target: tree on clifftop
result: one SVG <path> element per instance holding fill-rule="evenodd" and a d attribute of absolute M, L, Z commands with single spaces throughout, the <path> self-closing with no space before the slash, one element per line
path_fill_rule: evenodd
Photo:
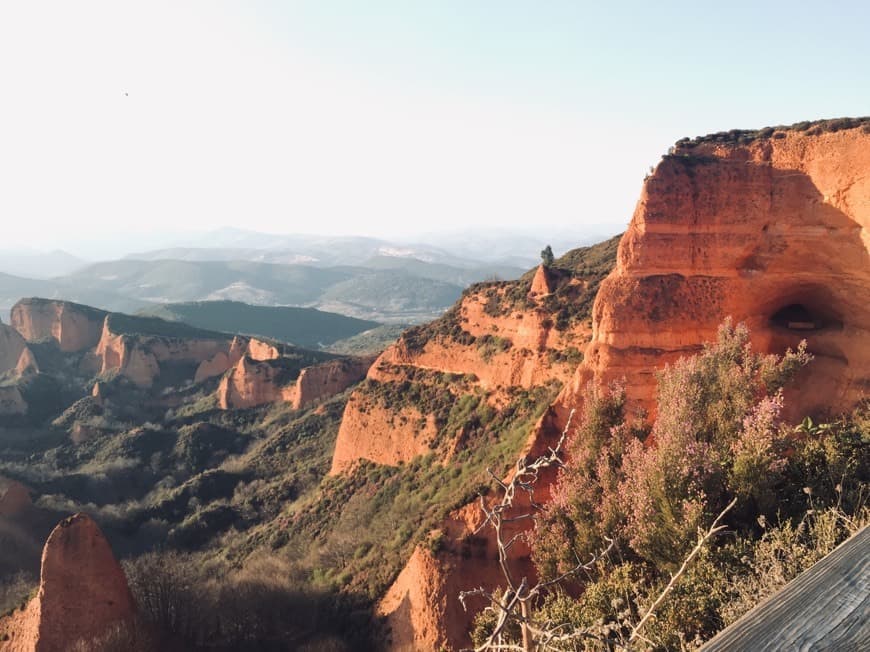
<path fill-rule="evenodd" d="M 552 250 L 551 246 L 547 245 L 540 253 L 542 260 L 542 264 L 546 267 L 551 267 L 555 261 L 555 257 Z"/>

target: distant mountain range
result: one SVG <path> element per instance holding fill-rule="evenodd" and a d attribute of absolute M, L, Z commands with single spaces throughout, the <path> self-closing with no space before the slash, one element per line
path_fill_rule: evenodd
<path fill-rule="evenodd" d="M 246 260 L 254 262 L 305 263 L 326 266 L 341 264 L 358 265 L 375 256 L 413 257 L 428 262 L 437 262 L 460 267 L 492 263 L 527 268 L 537 262 L 539 251 L 549 243 L 557 255 L 567 250 L 601 241 L 615 232 L 613 225 L 583 225 L 576 228 L 549 227 L 536 221 L 524 228 L 470 228 L 460 231 L 432 232 L 411 236 L 372 237 L 266 233 L 235 228 L 221 228 L 206 232 L 148 232 L 134 234 L 113 233 L 83 235 L 81 240 L 52 241 L 51 248 L 63 250 L 78 260 L 93 262 L 124 258 L 149 259 Z M 21 276 L 36 276 L 23 267 L 4 265 L 0 259 L 0 271 Z M 66 274 L 72 269 L 66 268 L 39 274 L 45 276 Z M 30 247 L 38 247 L 36 237 Z M 26 254 L 43 255 L 31 250 Z"/>
<path fill-rule="evenodd" d="M 384 240 L 376 238 L 270 234 L 227 228 L 203 234 L 176 237 L 172 246 L 130 253 L 130 242 L 116 251 L 123 258 L 92 264 L 64 251 L 47 252 L 19 251 L 0 252 L 0 315 L 5 314 L 17 300 L 28 295 L 73 301 L 113 311 L 134 312 L 169 303 L 211 301 L 233 301 L 256 305 L 316 308 L 356 318 L 394 324 L 418 323 L 436 317 L 456 301 L 463 289 L 480 280 L 513 280 L 538 262 L 540 249 L 551 243 L 555 252 L 581 244 L 576 234 L 561 233 L 548 242 L 538 236 L 517 232 L 433 234 L 425 244 Z M 161 241 L 155 236 L 141 239 L 145 245 Z"/>
<path fill-rule="evenodd" d="M 43 279 L 66 275 L 87 265 L 87 261 L 62 250 L 57 250 L 46 252 L 31 250 L 15 250 L 1 249 L 0 254 L 0 273 Z"/>
<path fill-rule="evenodd" d="M 254 305 L 313 307 L 358 318 L 393 323 L 411 323 L 431 319 L 451 305 L 470 283 L 491 278 L 516 278 L 525 270 L 497 265 L 462 268 L 410 259 L 390 259 L 374 258 L 365 266 L 322 267 L 241 261 L 123 260 L 93 264 L 67 275 L 50 279 L 34 279 L 0 273 L 0 311 L 6 313 L 19 298 L 30 296 L 69 300 L 113 311 L 134 312 L 167 303 L 199 301 L 240 301 Z"/>
<path fill-rule="evenodd" d="M 367 237 L 349 236 L 325 236 L 269 234 L 233 229 L 221 229 L 195 238 L 184 244 L 126 254 L 123 258 L 141 260 L 169 259 L 194 261 L 237 260 L 286 264 L 306 264 L 318 266 L 334 266 L 343 265 L 366 266 L 373 259 L 405 259 L 460 268 L 473 268 L 485 265 L 527 268 L 537 262 L 539 250 L 550 243 L 556 251 L 577 246 L 577 236 L 563 236 L 550 241 L 524 234 L 508 233 L 483 233 L 475 231 L 453 234 L 431 234 L 424 242 L 387 240 Z"/>

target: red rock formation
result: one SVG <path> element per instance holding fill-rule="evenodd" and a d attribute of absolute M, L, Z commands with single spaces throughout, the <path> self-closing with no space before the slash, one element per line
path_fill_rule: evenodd
<path fill-rule="evenodd" d="M 37 371 L 37 364 L 23 337 L 14 329 L 0 322 L 0 376 L 11 371 L 20 376 L 30 371 Z"/>
<path fill-rule="evenodd" d="M 402 382 L 415 375 L 415 370 L 433 370 L 460 376 L 485 392 L 493 404 L 502 403 L 511 387 L 527 389 L 554 380 L 566 382 L 571 378 L 577 362 L 560 357 L 560 353 L 586 345 L 589 331 L 582 323 L 562 331 L 554 328 L 552 315 L 536 304 L 495 316 L 486 313 L 487 298 L 483 290 L 463 296 L 456 317 L 462 330 L 473 341 L 469 344 L 439 335 L 428 337 L 422 346 L 411 350 L 404 339 L 389 347 L 370 368 L 367 378 L 377 382 Z M 416 456 L 432 452 L 430 443 L 438 433 L 431 415 L 421 414 L 413 405 L 399 409 L 388 409 L 371 400 L 364 392 L 355 392 L 346 406 L 337 438 L 331 473 L 340 473 L 351 468 L 360 458 L 391 465 L 409 461 Z"/>
<path fill-rule="evenodd" d="M 251 338 L 247 344 L 247 355 L 253 359 L 258 361 L 271 360 L 281 357 L 281 354 L 277 347 L 272 344 L 259 340 L 255 338 Z"/>
<path fill-rule="evenodd" d="M 250 340 L 237 336 L 233 340 L 227 352 L 220 351 L 211 358 L 202 362 L 197 369 L 195 376 L 195 382 L 200 382 L 208 378 L 222 375 L 237 365 L 241 358 L 246 355 L 253 360 L 258 361 L 272 360 L 278 358 L 282 355 L 274 345 L 252 338 Z"/>
<path fill-rule="evenodd" d="M 529 294 L 532 297 L 537 297 L 544 296 L 551 293 L 553 289 L 549 269 L 541 263 L 538 267 L 533 278 Z"/>
<path fill-rule="evenodd" d="M 632 221 L 620 245 L 617 268 L 602 285 L 595 303 L 593 340 L 586 351 L 586 362 L 562 400 L 563 406 L 577 405 L 588 379 L 604 382 L 625 377 L 630 401 L 654 411 L 655 370 L 715 339 L 717 326 L 728 316 L 749 326 L 756 349 L 777 353 L 805 338 L 815 358 L 791 404 L 805 414 L 819 410 L 848 408 L 867 393 L 870 380 L 870 134 L 861 127 L 816 135 L 789 130 L 780 137 L 758 139 L 746 145 L 703 144 L 680 148 L 663 160 L 647 180 Z"/>
<path fill-rule="evenodd" d="M 474 615 L 487 606 L 479 597 L 467 599 L 468 611 L 464 610 L 458 598 L 459 594 L 482 586 L 490 590 L 505 584 L 499 567 L 497 549 L 489 532 L 474 534 L 483 519 L 478 504 L 470 504 L 450 514 L 439 531 L 431 535 L 442 540 L 442 548 L 435 554 L 426 546 L 418 545 L 406 565 L 377 606 L 378 615 L 385 617 L 390 631 L 390 650 L 456 650 L 466 648 L 471 644 L 468 636 Z M 534 577 L 534 569 L 528 558 L 528 548 L 516 547 L 511 552 L 512 571 L 519 576 Z"/>
<path fill-rule="evenodd" d="M 0 517 L 13 517 L 27 510 L 32 504 L 30 492 L 25 486 L 16 481 L 0 476 Z"/>
<path fill-rule="evenodd" d="M 425 415 L 415 407 L 409 406 L 400 411 L 371 403 L 359 393 L 353 393 L 350 398 L 345 409 L 340 426 L 339 439 L 333 458 L 330 473 L 337 474 L 348 470 L 362 459 L 374 460 L 386 464 L 394 464 L 431 452 L 430 444 L 438 434 L 433 415 Z"/>
<path fill-rule="evenodd" d="M 43 550 L 39 591 L 24 612 L 19 612 L 0 622 L 0 632 L 7 642 L 0 642 L 0 652 L 60 652 L 70 649 L 77 641 L 90 640 L 103 634 L 113 624 L 131 619 L 135 613 L 135 604 L 122 569 L 115 558 L 107 541 L 94 521 L 84 514 L 77 514 L 61 522 L 51 533 Z"/>
<path fill-rule="evenodd" d="M 278 401 L 289 402 L 294 409 L 300 409 L 313 403 L 341 392 L 363 379 L 373 360 L 358 358 L 343 358 L 304 368 L 295 380 L 285 380 L 287 374 L 280 360 L 267 359 L 257 360 L 245 355 L 222 380 L 218 390 L 218 402 L 221 409 L 239 409 Z M 268 349 L 259 348 L 260 353 L 269 353 Z M 269 348 L 277 354 L 277 349 Z"/>
<path fill-rule="evenodd" d="M 227 373 L 221 381 L 218 390 L 218 402 L 221 409 L 235 409 L 251 407 L 267 403 L 289 400 L 293 390 L 280 380 L 282 368 L 265 362 L 257 362 L 244 355 L 232 370 Z"/>
<path fill-rule="evenodd" d="M 51 339 L 56 340 L 61 351 L 68 352 L 81 351 L 95 347 L 100 338 L 104 319 L 107 313 L 96 309 L 68 302 L 32 298 L 19 301 L 11 310 L 11 325 L 28 341 L 33 342 Z"/>
<path fill-rule="evenodd" d="M 194 380 L 197 384 L 209 378 L 222 375 L 238 363 L 238 359 L 234 360 L 229 354 L 219 351 L 211 358 L 200 363 L 195 373 Z"/>
<path fill-rule="evenodd" d="M 291 400 L 295 409 L 300 409 L 316 402 L 337 394 L 363 379 L 366 375 L 373 362 L 373 358 L 344 358 L 327 362 L 302 369 L 295 385 L 295 392 Z"/>
<path fill-rule="evenodd" d="M 147 335 L 134 335 L 113 332 L 110 318 L 106 318 L 101 336 L 92 354 L 88 355 L 82 362 L 83 368 L 96 373 L 116 371 L 141 387 L 150 387 L 159 375 L 161 363 L 187 363 L 199 366 L 194 378 L 201 380 L 210 375 L 203 369 L 219 370 L 222 365 L 214 362 L 226 359 L 232 348 L 230 339 L 155 336 Z"/>
<path fill-rule="evenodd" d="M 498 560 L 498 550 L 492 528 L 482 526 L 485 517 L 477 500 L 453 511 L 431 535 L 440 539 L 439 551 L 435 554 L 425 547 L 418 546 L 408 563 L 377 606 L 377 613 L 386 618 L 391 634 L 391 650 L 456 650 L 469 648 L 474 616 L 487 606 L 478 596 L 467 601 L 468 610 L 463 609 L 458 599 L 460 592 L 482 587 L 492 591 L 506 584 Z M 535 426 L 518 457 L 524 455 L 532 459 L 544 454 L 556 442 L 547 434 L 554 431 L 552 413 L 546 413 Z M 530 559 L 530 550 L 524 540 L 518 540 L 508 552 L 509 563 L 514 577 L 526 577 L 534 583 L 537 571 Z M 550 498 L 549 488 L 555 477 L 554 473 L 545 471 L 535 489 L 534 501 L 545 504 Z M 528 521 L 505 522 L 502 531 L 503 540 L 509 540 L 527 527 Z M 529 513 L 528 495 L 519 491 L 511 515 Z M 493 496 L 490 501 L 501 497 Z"/>
<path fill-rule="evenodd" d="M 785 131 L 742 144 L 703 143 L 679 146 L 647 180 L 631 224 L 620 245 L 617 267 L 602 285 L 595 302 L 592 340 L 585 350 L 585 359 L 549 413 L 529 437 L 529 450 L 540 450 L 560 431 L 571 408 L 581 407 L 586 382 L 625 379 L 630 407 L 642 407 L 654 414 L 655 370 L 715 339 L 718 325 L 727 317 L 748 323 L 756 349 L 778 353 L 806 338 L 815 359 L 800 380 L 791 402 L 802 415 L 816 410 L 849 408 L 868 393 L 870 375 L 870 132 L 861 126 L 839 131 Z M 463 540 L 463 530 L 445 527 L 447 549 L 434 556 L 420 547 L 379 606 L 392 628 L 394 650 L 467 647 L 468 616 L 453 609 L 458 590 L 499 579 L 485 576 L 494 563 L 464 564 L 452 549 Z M 417 363 L 435 350 L 428 342 L 422 352 L 411 357 Z M 349 406 L 345 415 L 352 429 L 357 418 Z M 364 423 L 377 438 L 383 426 Z M 546 500 L 547 486 L 543 486 L 535 500 Z"/>

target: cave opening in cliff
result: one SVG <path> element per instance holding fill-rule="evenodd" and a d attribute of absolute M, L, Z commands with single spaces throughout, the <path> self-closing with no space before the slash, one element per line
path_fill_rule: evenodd
<path fill-rule="evenodd" d="M 828 310 L 816 308 L 812 303 L 800 303 L 795 302 L 785 305 L 772 314 L 770 319 L 771 325 L 792 331 L 809 332 L 832 328 L 837 329 L 842 327 L 842 322 Z"/>

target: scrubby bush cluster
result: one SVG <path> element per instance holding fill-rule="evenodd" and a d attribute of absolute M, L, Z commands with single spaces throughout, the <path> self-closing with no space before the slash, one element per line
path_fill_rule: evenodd
<path fill-rule="evenodd" d="M 844 117 L 846 118 L 827 119 L 812 121 L 804 121 L 790 125 L 783 125 L 754 130 L 738 129 L 711 134 L 691 139 L 687 137 L 677 141 L 675 145 L 675 149 L 689 149 L 702 144 L 738 144 L 745 145 L 760 139 L 768 138 L 783 139 L 788 131 L 802 132 L 812 136 L 860 127 L 866 133 L 870 133 L 870 117 Z"/>
<path fill-rule="evenodd" d="M 184 649 L 259 650 L 313 649 L 362 650 L 372 647 L 369 635 L 373 629 L 365 609 L 360 610 L 351 596 L 313 592 L 305 586 L 305 579 L 296 568 L 279 556 L 262 556 L 249 562 L 244 569 L 235 569 L 215 560 L 204 564 L 198 557 L 174 553 L 149 553 L 125 564 L 125 572 L 139 607 L 139 615 L 161 639 L 184 644 Z"/>
<path fill-rule="evenodd" d="M 733 499 L 737 505 L 726 514 L 727 533 L 719 536 L 695 559 L 644 629 L 645 645 L 658 649 L 683 649 L 707 639 L 805 569 L 870 520 L 865 500 L 870 479 L 870 409 L 866 406 L 820 427 L 807 420 L 796 427 L 783 421 L 783 388 L 811 358 L 803 346 L 780 357 L 753 353 L 746 327 L 723 324 L 717 343 L 666 368 L 659 376 L 658 415 L 649 428 L 637 417 L 625 414 L 625 396 L 622 387 L 589 387 L 580 424 L 569 443 L 568 459 L 534 535 L 533 557 L 543 578 L 554 578 L 602 549 L 607 538 L 616 540 L 615 550 L 588 575 L 561 586 L 538 605 L 540 622 L 561 623 L 565 631 L 582 631 L 590 635 L 564 644 L 564 650 L 605 649 L 615 641 L 623 641 L 698 541 L 698 531 L 705 530 Z M 478 641 L 486 630 L 485 618 L 478 624 Z"/>

